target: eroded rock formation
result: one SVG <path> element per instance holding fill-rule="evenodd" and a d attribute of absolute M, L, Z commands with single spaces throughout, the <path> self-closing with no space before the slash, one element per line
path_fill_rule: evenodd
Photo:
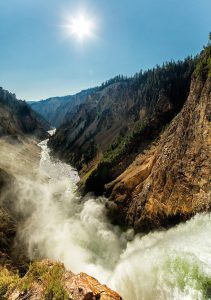
<path fill-rule="evenodd" d="M 65 270 L 63 264 L 47 260 L 43 260 L 45 261 L 33 263 L 30 268 L 27 274 L 21 279 L 11 273 L 7 275 L 10 279 L 6 289 L 7 290 L 6 295 L 8 300 L 22 300 L 26 299 L 33 300 L 51 299 L 66 300 L 70 299 L 73 300 L 121 300 L 122 298 L 115 292 L 110 289 L 106 286 L 101 284 L 94 278 L 84 273 L 81 273 L 76 275 L 69 271 Z"/>
<path fill-rule="evenodd" d="M 162 135 L 156 145 L 154 145 L 145 153 L 140 154 L 130 166 L 115 180 L 107 185 L 107 188 L 111 194 L 108 204 L 109 210 L 112 215 L 118 222 L 122 222 L 134 227 L 137 231 L 145 231 L 162 226 L 172 225 L 180 221 L 185 220 L 198 212 L 210 210 L 211 206 L 210 182 L 211 172 L 211 129 L 210 125 L 211 107 L 211 78 L 207 71 L 202 69 L 200 76 L 195 73 L 192 80 L 189 96 L 181 112 L 176 116 Z"/>

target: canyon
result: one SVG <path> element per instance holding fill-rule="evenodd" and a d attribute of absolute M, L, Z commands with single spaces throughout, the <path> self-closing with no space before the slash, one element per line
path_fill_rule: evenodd
<path fill-rule="evenodd" d="M 0 299 L 20 300 L 29 299 L 76 299 L 127 300 L 154 299 L 155 293 L 157 299 L 209 299 L 211 283 L 210 231 L 211 227 L 210 209 L 211 141 L 211 47 L 209 43 L 196 58 L 189 57 L 183 61 L 167 63 L 129 78 L 118 76 L 95 88 L 86 90 L 76 95 L 28 103 L 16 99 L 14 95 L 1 88 L 0 93 L 0 246 Z"/>

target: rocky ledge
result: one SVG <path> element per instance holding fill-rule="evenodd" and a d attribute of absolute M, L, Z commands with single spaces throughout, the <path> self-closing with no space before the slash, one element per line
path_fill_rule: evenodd
<path fill-rule="evenodd" d="M 94 278 L 84 273 L 81 273 L 76 275 L 65 269 L 63 264 L 47 260 L 33 263 L 30 267 L 29 270 L 23 278 L 19 278 L 18 275 L 11 272 L 4 268 L 0 269 L 0 299 L 17 300 L 52 300 L 50 299 L 59 300 L 69 300 L 67 299 L 76 300 L 121 300 L 122 298 L 115 292 L 110 289 L 106 286 L 101 284 Z"/>

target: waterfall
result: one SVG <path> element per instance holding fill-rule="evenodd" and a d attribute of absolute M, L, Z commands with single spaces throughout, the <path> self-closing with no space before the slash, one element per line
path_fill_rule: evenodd
<path fill-rule="evenodd" d="M 79 179 L 76 169 L 58 160 L 51 159 L 46 140 L 38 144 L 41 148 L 41 154 L 39 174 L 34 180 L 30 178 L 20 179 L 19 186 L 19 209 L 25 211 L 25 218 L 19 229 L 19 237 L 27 244 L 28 254 L 32 259 L 48 258 L 58 260 L 64 263 L 66 268 L 74 272 L 86 272 L 119 292 L 124 300 L 185 299 L 211 299 L 211 221 L 210 214 L 199 214 L 187 222 L 168 230 L 163 230 L 143 235 L 135 235 L 131 229 L 123 233 L 120 228 L 111 224 L 106 216 L 104 204 L 106 199 L 102 197 L 95 198 L 92 194 L 82 198 L 77 191 L 77 183 Z"/>

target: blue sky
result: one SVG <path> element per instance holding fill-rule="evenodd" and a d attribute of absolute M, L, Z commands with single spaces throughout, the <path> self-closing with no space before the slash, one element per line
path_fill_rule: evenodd
<path fill-rule="evenodd" d="M 157 64 L 173 59 L 182 59 L 188 55 L 196 55 L 208 41 L 208 34 L 211 29 L 211 0 L 89 0 L 85 1 L 75 0 L 0 0 L 0 86 L 15 93 L 18 98 L 29 100 L 41 99 L 52 96 L 72 94 L 86 88 L 97 85 L 118 74 L 131 75 L 142 69 L 150 68 Z M 81 44 L 71 35 L 68 39 L 65 34 L 66 30 L 63 25 L 67 24 L 69 19 L 76 16 L 81 11 L 95 22 L 94 30 L 95 38 L 87 38 Z"/>

